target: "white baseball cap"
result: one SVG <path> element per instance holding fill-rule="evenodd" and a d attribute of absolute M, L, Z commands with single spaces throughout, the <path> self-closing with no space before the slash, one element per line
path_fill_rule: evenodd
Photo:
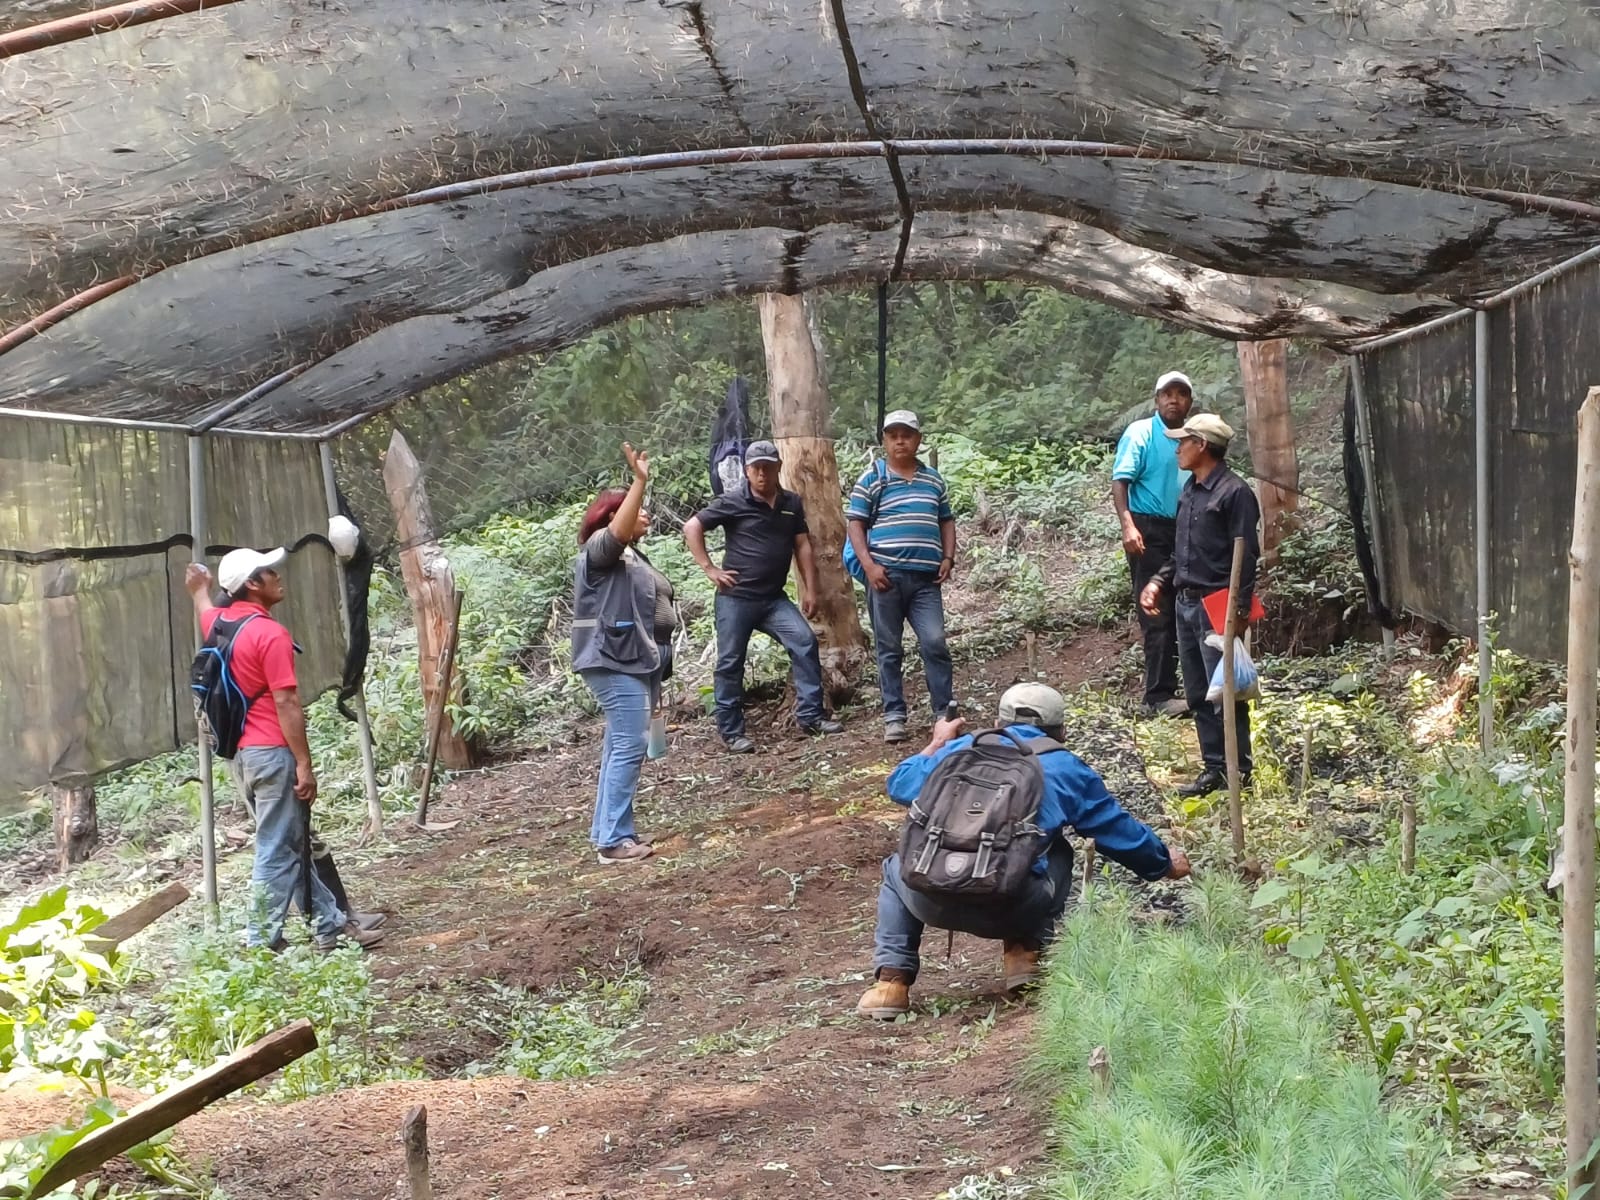
<path fill-rule="evenodd" d="M 1160 376 L 1156 382 L 1153 394 L 1159 394 L 1170 386 L 1179 385 L 1192 396 L 1194 395 L 1192 383 L 1187 375 L 1179 371 L 1168 371 Z"/>
<path fill-rule="evenodd" d="M 1061 725 L 1064 720 L 1064 701 L 1059 692 L 1043 684 L 1027 682 L 1014 685 L 1002 695 L 999 706 L 999 720 L 1002 725 L 1028 723 L 1039 727 Z"/>
<path fill-rule="evenodd" d="M 920 432 L 920 420 L 912 410 L 894 410 L 885 416 L 882 426 L 882 430 L 897 426 L 909 428 L 914 431 Z"/>
<path fill-rule="evenodd" d="M 286 560 L 287 552 L 282 546 L 270 551 L 262 552 L 248 548 L 235 549 L 226 554 L 219 563 L 217 577 L 219 585 L 231 595 L 238 595 L 253 576 L 262 570 L 276 568 Z"/>

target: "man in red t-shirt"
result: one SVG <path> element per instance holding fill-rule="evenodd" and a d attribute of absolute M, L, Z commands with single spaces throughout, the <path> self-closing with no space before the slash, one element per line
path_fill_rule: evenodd
<path fill-rule="evenodd" d="M 236 632 L 229 655 L 230 670 L 249 703 L 238 752 L 231 765 L 233 776 L 256 820 L 256 840 L 252 880 L 264 903 L 251 918 L 247 944 L 281 949 L 283 926 L 291 903 L 301 899 L 309 870 L 310 806 L 317 796 L 317 783 L 310 755 L 304 710 L 298 691 L 294 660 L 296 647 L 288 631 L 268 614 L 287 594 L 279 569 L 286 557 L 284 548 L 265 553 L 249 549 L 231 550 L 219 563 L 217 580 L 225 592 L 223 607 L 210 600 L 210 573 L 203 564 L 190 564 L 185 579 L 204 638 L 218 619 L 247 620 Z M 310 885 L 316 943 L 320 949 L 336 948 L 342 935 L 366 947 L 381 941 L 382 934 L 354 923 L 316 872 L 311 872 Z"/>

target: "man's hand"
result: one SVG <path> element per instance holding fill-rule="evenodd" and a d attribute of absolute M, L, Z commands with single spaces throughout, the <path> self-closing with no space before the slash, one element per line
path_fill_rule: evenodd
<path fill-rule="evenodd" d="M 935 721 L 930 742 L 921 752 L 925 755 L 930 755 L 964 733 L 966 726 L 966 718 L 959 717 L 952 719 L 941 718 Z"/>
<path fill-rule="evenodd" d="M 936 583 L 943 584 L 949 577 L 953 571 L 954 563 L 948 556 L 942 559 L 938 570 L 936 574 Z"/>
<path fill-rule="evenodd" d="M 869 559 L 862 564 L 869 585 L 876 591 L 882 592 L 890 590 L 892 585 L 886 569 L 874 560 Z"/>
<path fill-rule="evenodd" d="M 819 607 L 813 594 L 808 589 L 800 592 L 799 605 L 802 614 L 809 620 L 815 620 Z"/>
<path fill-rule="evenodd" d="M 1149 616 L 1157 616 L 1160 612 L 1160 601 L 1162 590 L 1162 582 L 1158 579 L 1152 579 L 1145 586 L 1141 592 L 1139 599 L 1140 608 Z"/>
<path fill-rule="evenodd" d="M 308 805 L 312 804 L 316 798 L 318 791 L 318 785 L 312 764 L 309 760 L 297 762 L 294 792 L 297 798 Z"/>
<path fill-rule="evenodd" d="M 1130 516 L 1124 516 L 1122 523 L 1122 547 L 1127 554 L 1135 556 L 1142 556 L 1146 548 L 1143 536 Z"/>
<path fill-rule="evenodd" d="M 709 564 L 704 569 L 705 573 L 719 591 L 728 591 L 737 585 L 739 578 L 738 573 Z"/>
<path fill-rule="evenodd" d="M 643 481 L 648 481 L 649 475 L 649 458 L 646 452 L 636 451 L 631 444 L 625 442 L 623 446 L 624 456 L 636 479 Z"/>
<path fill-rule="evenodd" d="M 209 591 L 212 578 L 208 568 L 202 563 L 192 562 L 186 567 L 184 583 L 186 588 L 191 595 Z"/>
<path fill-rule="evenodd" d="M 1165 878 L 1176 880 L 1189 877 L 1191 873 L 1191 865 L 1184 851 L 1177 848 L 1169 847 L 1169 856 L 1172 864 Z"/>

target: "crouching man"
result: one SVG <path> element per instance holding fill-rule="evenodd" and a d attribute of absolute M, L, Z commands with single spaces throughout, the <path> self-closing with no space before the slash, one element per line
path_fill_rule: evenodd
<path fill-rule="evenodd" d="M 1061 695 L 1045 685 L 1027 683 L 1014 686 L 1001 697 L 998 729 L 965 736 L 963 720 L 938 720 L 928 747 L 896 766 L 885 787 L 891 799 L 911 809 L 900 851 L 885 861 L 879 893 L 874 955 L 875 983 L 858 1001 L 858 1014 L 886 1021 L 910 1010 L 909 990 L 918 973 L 920 940 L 926 925 L 1001 941 L 1005 986 L 1009 991 L 1035 982 L 1041 951 L 1048 945 L 1066 905 L 1073 875 L 1073 853 L 1064 835 L 1068 826 L 1095 841 L 1098 849 L 1147 880 L 1187 877 L 1190 865 L 1182 850 L 1169 849 L 1152 830 L 1122 809 L 1094 770 L 1062 746 L 1064 705 Z"/>

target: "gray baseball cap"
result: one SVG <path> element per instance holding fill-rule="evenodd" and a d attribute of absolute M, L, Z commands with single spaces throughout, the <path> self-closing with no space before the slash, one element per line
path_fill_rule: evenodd
<path fill-rule="evenodd" d="M 1064 702 L 1062 696 L 1054 689 L 1040 683 L 1020 683 L 1011 687 L 1002 695 L 999 706 L 999 720 L 1002 725 L 1025 723 L 1041 727 L 1061 725 L 1064 720 Z"/>
<path fill-rule="evenodd" d="M 883 431 L 896 426 L 905 427 L 920 433 L 920 420 L 912 410 L 894 410 L 885 416 L 882 427 Z"/>
<path fill-rule="evenodd" d="M 781 457 L 775 444 L 769 440 L 759 440 L 749 444 L 744 455 L 744 464 L 749 465 L 760 463 L 781 463 Z"/>

